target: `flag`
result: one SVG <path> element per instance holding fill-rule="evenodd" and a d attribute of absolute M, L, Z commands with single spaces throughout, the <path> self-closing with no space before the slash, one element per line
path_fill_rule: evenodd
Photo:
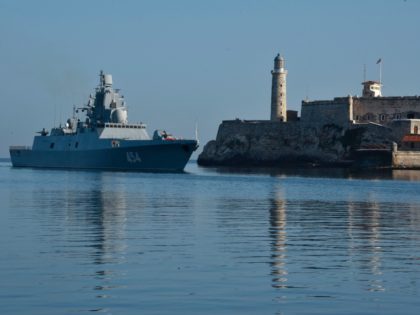
<path fill-rule="evenodd" d="M 381 60 L 383 59 L 379 58 L 376 63 L 377 64 L 381 63 L 383 61 Z"/>

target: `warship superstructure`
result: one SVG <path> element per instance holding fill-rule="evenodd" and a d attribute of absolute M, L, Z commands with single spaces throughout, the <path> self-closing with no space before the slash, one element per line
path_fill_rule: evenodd
<path fill-rule="evenodd" d="M 142 123 L 128 123 L 126 102 L 118 89 L 112 88 L 112 76 L 101 71 L 99 84 L 94 95 L 90 95 L 88 102 L 85 106 L 73 109 L 73 117 L 68 119 L 65 125 L 52 128 L 50 132 L 43 129 L 34 138 L 32 147 L 16 146 L 10 146 L 10 153 L 13 167 L 53 168 L 90 169 L 122 170 L 127 171 L 182 171 L 192 154 L 198 147 L 198 139 L 177 139 L 165 131 L 156 130 L 151 138 L 146 130 L 146 125 Z M 80 111 L 87 117 L 81 120 L 76 117 Z"/>

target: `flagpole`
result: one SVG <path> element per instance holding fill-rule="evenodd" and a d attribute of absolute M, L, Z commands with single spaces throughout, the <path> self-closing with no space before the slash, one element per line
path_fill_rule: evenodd
<path fill-rule="evenodd" d="M 382 58 L 379 58 L 377 62 L 375 63 L 378 64 L 379 64 L 379 84 L 382 85 Z"/>
<path fill-rule="evenodd" d="M 379 82 L 381 86 L 382 84 L 382 59 L 379 63 Z"/>
<path fill-rule="evenodd" d="M 366 64 L 364 64 L 363 67 L 363 82 L 366 82 Z"/>

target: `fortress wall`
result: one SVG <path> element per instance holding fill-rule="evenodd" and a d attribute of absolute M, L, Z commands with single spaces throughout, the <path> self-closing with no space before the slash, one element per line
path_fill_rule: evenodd
<path fill-rule="evenodd" d="M 293 133 L 293 130 L 297 131 L 297 122 L 285 123 L 277 121 L 258 121 L 236 120 L 227 120 L 222 122 L 222 123 L 219 127 L 216 139 L 216 141 L 222 141 L 227 137 L 234 135 L 254 136 L 257 135 L 280 135 L 289 134 Z"/>
<path fill-rule="evenodd" d="M 292 150 L 288 144 L 296 144 L 300 143 L 301 136 L 301 130 L 299 122 L 292 122 L 288 123 L 275 121 L 244 121 L 239 120 L 235 121 L 224 121 L 219 127 L 216 142 L 233 146 L 242 147 L 241 153 L 246 152 L 258 158 L 264 158 L 270 155 L 278 156 L 284 154 L 293 154 Z"/>
<path fill-rule="evenodd" d="M 345 97 L 347 98 L 335 98 L 334 100 L 316 101 L 309 102 L 305 101 L 302 102 L 301 116 L 301 120 L 303 123 L 307 123 L 319 125 L 332 124 L 332 123 L 336 124 L 340 126 L 347 126 L 351 119 L 352 113 L 352 105 L 351 98 Z"/>
<path fill-rule="evenodd" d="M 341 142 L 345 130 L 341 127 L 333 124 L 322 126 L 316 126 L 312 124 L 306 124 L 299 122 L 293 122 L 251 121 L 234 120 L 230 121 L 223 121 L 219 128 L 216 140 L 208 142 L 199 158 L 199 164 L 204 165 L 275 165 L 280 166 L 284 163 L 311 162 L 320 161 L 328 163 L 338 161 L 343 155 L 345 150 Z"/>
<path fill-rule="evenodd" d="M 355 148 L 371 148 L 392 149 L 392 142 L 398 142 L 402 139 L 397 137 L 393 129 L 374 123 L 364 123 L 362 124 L 353 124 L 349 125 L 349 132 L 353 133 L 358 139 Z M 360 137 L 356 135 L 360 133 Z"/>
<path fill-rule="evenodd" d="M 375 97 L 369 98 L 363 97 L 357 98 L 353 98 L 353 119 L 357 122 L 365 122 L 369 121 L 381 124 L 386 124 L 390 122 L 394 119 L 416 118 L 420 118 L 420 96 L 410 96 L 408 97 Z"/>
<path fill-rule="evenodd" d="M 397 152 L 393 152 L 393 166 L 394 168 L 407 169 L 420 169 L 420 152 L 406 151 L 395 151 Z"/>

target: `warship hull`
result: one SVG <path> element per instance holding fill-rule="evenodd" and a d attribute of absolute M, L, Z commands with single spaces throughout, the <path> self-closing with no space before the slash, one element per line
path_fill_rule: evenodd
<path fill-rule="evenodd" d="M 128 123 L 128 109 L 124 98 L 120 93 L 120 89 L 113 89 L 112 76 L 101 71 L 99 84 L 95 90 L 95 95 L 91 94 L 86 104 L 79 108 L 73 107 L 73 116 L 67 119 L 66 123 L 53 128 L 49 131 L 44 128 L 34 137 L 32 147 L 11 146 L 9 150 L 13 167 L 49 168 L 64 169 L 86 169 L 132 171 L 168 172 L 181 172 L 194 151 L 198 148 L 198 142 L 197 131 L 195 140 L 189 139 L 177 138 L 164 130 L 155 130 L 151 139 L 144 123 Z M 79 117 L 78 112 L 85 113 L 84 117 Z"/>
<path fill-rule="evenodd" d="M 43 150 L 21 147 L 10 147 L 10 154 L 13 167 L 47 168 L 66 169 L 88 169 L 120 171 L 167 172 L 182 172 L 192 153 L 197 148 L 197 141 L 193 140 L 182 140 L 168 141 L 140 140 L 133 144 L 126 146 L 85 150 L 70 149 L 68 150 Z"/>

